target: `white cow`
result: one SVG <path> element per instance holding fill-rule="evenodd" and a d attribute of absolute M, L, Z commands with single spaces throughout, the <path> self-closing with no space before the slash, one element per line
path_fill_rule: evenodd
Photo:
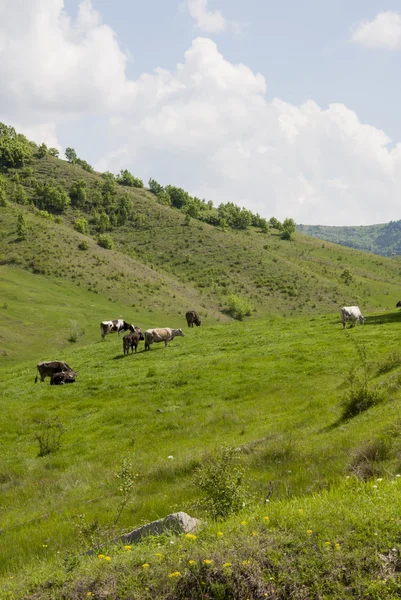
<path fill-rule="evenodd" d="M 165 347 L 167 347 L 169 342 L 177 336 L 184 336 L 182 329 L 160 328 L 154 329 L 149 329 L 145 331 L 145 350 L 150 350 L 150 345 L 154 342 L 165 342 Z"/>
<path fill-rule="evenodd" d="M 119 336 L 121 331 L 128 331 L 126 330 L 134 331 L 136 327 L 126 322 L 122 319 L 117 319 L 115 320 L 105 321 L 101 322 L 100 327 L 100 331 L 102 339 L 104 340 L 106 335 L 109 333 L 119 332 L 118 333 Z"/>
<path fill-rule="evenodd" d="M 346 327 L 346 322 L 351 321 L 350 327 L 355 326 L 359 322 L 360 324 L 364 324 L 365 319 L 362 315 L 360 310 L 358 306 L 351 306 L 347 307 L 343 307 L 340 309 L 343 326 L 344 330 Z"/>

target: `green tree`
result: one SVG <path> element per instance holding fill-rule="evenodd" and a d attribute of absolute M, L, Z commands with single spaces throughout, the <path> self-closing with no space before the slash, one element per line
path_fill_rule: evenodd
<path fill-rule="evenodd" d="M 74 181 L 70 188 L 69 195 L 71 199 L 72 205 L 78 207 L 82 207 L 86 204 L 87 194 L 86 190 L 87 186 L 85 180 L 79 179 L 80 180 Z"/>
<path fill-rule="evenodd" d="M 94 172 L 94 168 L 86 161 L 80 158 L 76 158 L 75 163 L 76 164 L 78 165 L 86 171 L 92 173 Z"/>
<path fill-rule="evenodd" d="M 45 143 L 42 143 L 38 148 L 37 154 L 38 158 L 42 158 L 48 154 L 48 149 Z"/>
<path fill-rule="evenodd" d="M 151 178 L 150 178 L 148 183 L 150 191 L 157 196 L 158 196 L 164 192 L 164 188 L 155 180 Z"/>
<path fill-rule="evenodd" d="M 11 195 L 11 199 L 12 201 L 22 205 L 30 204 L 25 190 L 23 186 L 19 184 L 17 184 L 12 191 Z"/>
<path fill-rule="evenodd" d="M 34 202 L 37 207 L 51 211 L 62 212 L 69 206 L 71 202 L 70 198 L 64 189 L 60 186 L 56 186 L 54 182 L 51 180 L 48 182 L 39 182 L 35 187 L 35 193 Z"/>
<path fill-rule="evenodd" d="M 289 231 L 291 234 L 295 233 L 296 229 L 296 225 L 294 220 L 290 218 L 286 218 L 283 222 L 282 227 L 283 229 Z"/>
<path fill-rule="evenodd" d="M 131 213 L 132 209 L 132 202 L 130 197 L 127 192 L 120 195 L 117 201 L 116 214 L 116 226 L 120 226 L 124 225 L 127 221 Z"/>
<path fill-rule="evenodd" d="M 58 158 L 59 156 L 59 150 L 53 147 L 52 147 L 48 149 L 48 154 L 51 156 Z"/>
<path fill-rule="evenodd" d="M 172 206 L 181 210 L 190 199 L 189 195 L 184 189 L 174 186 L 168 185 L 165 189 L 169 196 L 170 197 Z"/>
<path fill-rule="evenodd" d="M 351 270 L 347 268 L 346 269 L 345 268 L 340 276 L 340 277 L 346 285 L 350 285 L 350 284 L 353 280 L 353 275 Z"/>
<path fill-rule="evenodd" d="M 65 156 L 69 163 L 75 163 L 77 160 L 77 155 L 74 149 L 69 147 L 67 147 L 65 152 Z"/>
<path fill-rule="evenodd" d="M 0 167 L 7 168 L 20 167 L 28 162 L 32 154 L 32 149 L 27 139 L 21 134 L 17 134 L 14 128 L 7 126 L 0 122 Z"/>
<path fill-rule="evenodd" d="M 26 239 L 27 235 L 27 227 L 25 219 L 23 214 L 21 212 L 18 216 L 17 221 L 17 232 L 19 239 L 24 240 Z"/>
<path fill-rule="evenodd" d="M 277 230 L 281 231 L 283 227 L 280 221 L 274 217 L 271 217 L 269 221 L 270 227 Z"/>
<path fill-rule="evenodd" d="M 144 188 L 142 180 L 138 178 L 133 176 L 128 170 L 122 170 L 119 172 L 121 173 L 116 176 L 116 180 L 118 184 L 130 187 L 140 188 Z"/>

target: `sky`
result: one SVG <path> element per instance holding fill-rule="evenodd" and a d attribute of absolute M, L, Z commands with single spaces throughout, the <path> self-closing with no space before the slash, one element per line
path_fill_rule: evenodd
<path fill-rule="evenodd" d="M 201 198 L 212 200 L 215 206 L 230 201 L 264 217 L 293 218 L 297 223 L 329 225 L 365 225 L 401 219 L 401 11 L 399 0 L 338 0 L 331 2 L 313 0 L 117 0 L 0 0 L 0 120 L 35 141 L 58 148 L 63 156 L 66 147 L 73 147 L 79 156 L 101 171 L 117 173 L 124 168 L 147 183 L 151 176 L 163 185 L 174 184 Z"/>

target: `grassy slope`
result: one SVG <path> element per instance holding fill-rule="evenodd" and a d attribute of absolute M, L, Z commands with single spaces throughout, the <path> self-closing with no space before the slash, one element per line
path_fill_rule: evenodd
<path fill-rule="evenodd" d="M 270 481 L 275 481 L 275 499 L 307 494 L 326 487 L 349 472 L 349 465 L 355 461 L 356 452 L 377 438 L 387 437 L 389 450 L 383 462 L 373 461 L 375 474 L 398 471 L 400 443 L 397 426 L 400 400 L 397 384 L 386 390 L 386 402 L 352 421 L 335 426 L 340 413 L 339 402 L 344 392 L 343 380 L 350 364 L 357 364 L 356 350 L 335 316 L 287 318 L 276 317 L 244 323 L 216 324 L 185 331 L 186 336 L 173 341 L 169 350 L 157 345 L 150 352 L 122 358 L 121 341 L 114 337 L 100 343 L 97 330 L 88 331 L 79 349 L 72 345 L 61 354 L 80 374 L 76 385 L 52 388 L 47 384 L 33 384 L 34 361 L 13 363 L 1 369 L 3 399 L 1 405 L 2 505 L 0 527 L 4 528 L 0 562 L 9 574 L 42 558 L 44 543 L 49 559 L 66 549 L 78 549 L 74 521 L 80 512 L 109 525 L 119 503 L 115 476 L 125 456 L 132 456 L 137 475 L 133 502 L 120 525 L 129 527 L 182 508 L 191 512 L 196 492 L 188 481 L 204 450 L 212 450 L 222 441 L 243 448 L 253 492 L 258 499 L 263 499 Z M 369 317 L 365 326 L 351 331 L 351 337 L 365 343 L 370 360 L 378 362 L 398 349 L 401 323 L 397 312 Z M 37 459 L 38 446 L 34 435 L 42 430 L 39 422 L 57 416 L 67 429 L 60 453 Z M 393 373 L 378 377 L 377 382 L 389 381 Z M 144 318 L 144 327 L 152 325 Z"/>

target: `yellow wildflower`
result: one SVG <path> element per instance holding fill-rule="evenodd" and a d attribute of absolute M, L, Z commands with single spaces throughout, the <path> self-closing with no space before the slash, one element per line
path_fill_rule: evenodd
<path fill-rule="evenodd" d="M 142 566 L 143 569 L 145 569 L 149 568 L 150 564 L 149 566 L 149 563 L 144 563 Z"/>
<path fill-rule="evenodd" d="M 340 548 L 341 547 L 339 543 L 337 543 L 336 542 L 335 547 L 338 551 Z"/>
<path fill-rule="evenodd" d="M 111 557 L 110 556 L 106 556 L 103 558 L 107 561 L 111 561 Z"/>
<path fill-rule="evenodd" d="M 197 563 L 196 562 L 196 561 L 192 559 L 188 561 L 191 566 Z"/>
<path fill-rule="evenodd" d="M 269 516 L 265 516 L 263 517 L 264 521 L 268 522 L 270 520 Z"/>
<path fill-rule="evenodd" d="M 105 555 L 104 554 L 100 554 L 99 553 L 98 558 L 103 559 L 101 558 L 105 558 Z"/>
<path fill-rule="evenodd" d="M 160 553 L 156 553 L 153 555 L 159 559 L 163 558 L 163 555 Z"/>
<path fill-rule="evenodd" d="M 208 559 L 204 559 L 203 562 L 204 564 L 209 565 L 211 564 L 212 560 Z"/>
<path fill-rule="evenodd" d="M 301 515 L 303 512 L 304 512 L 302 508 L 299 508 L 298 511 Z"/>
<path fill-rule="evenodd" d="M 44 548 L 47 548 L 49 546 L 46 544 L 42 544 L 43 549 Z"/>
<path fill-rule="evenodd" d="M 127 550 L 131 550 L 132 546 L 130 545 L 126 545 L 123 547 Z"/>
<path fill-rule="evenodd" d="M 220 531 L 216 534 L 221 537 L 222 535 L 223 537 L 223 532 Z"/>
<path fill-rule="evenodd" d="M 249 560 L 244 560 L 243 562 L 242 560 L 242 565 L 250 565 L 251 563 L 251 561 Z"/>
<path fill-rule="evenodd" d="M 224 569 L 225 568 L 228 568 L 232 566 L 232 563 L 231 562 L 227 562 L 223 564 Z"/>
<path fill-rule="evenodd" d="M 306 530 L 307 535 L 312 535 L 312 531 L 313 530 L 310 529 Z"/>
<path fill-rule="evenodd" d="M 243 520 L 242 522 L 241 520 L 241 525 L 246 525 L 247 523 L 247 521 Z"/>
<path fill-rule="evenodd" d="M 258 532 L 256 531 L 252 531 L 252 536 L 254 536 L 254 537 L 258 535 Z"/>
<path fill-rule="evenodd" d="M 326 541 L 325 544 L 325 546 L 330 546 L 331 544 L 331 542 L 330 541 Z"/>
<path fill-rule="evenodd" d="M 189 533 L 188 533 L 184 536 L 188 539 L 195 540 L 197 536 L 193 534 Z"/>
<path fill-rule="evenodd" d="M 169 574 L 170 579 L 171 578 L 179 577 L 182 574 L 178 571 L 175 571 Z"/>

